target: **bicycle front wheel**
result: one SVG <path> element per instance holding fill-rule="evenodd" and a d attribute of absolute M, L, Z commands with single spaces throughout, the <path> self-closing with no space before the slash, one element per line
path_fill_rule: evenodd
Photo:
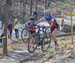
<path fill-rule="evenodd" d="M 50 33 L 44 32 L 44 37 L 43 35 L 42 42 L 41 49 L 43 52 L 47 51 L 50 46 L 51 40 L 51 38 Z"/>
<path fill-rule="evenodd" d="M 28 51 L 29 53 L 33 53 L 37 48 L 37 40 L 36 36 L 31 36 L 28 40 Z"/>

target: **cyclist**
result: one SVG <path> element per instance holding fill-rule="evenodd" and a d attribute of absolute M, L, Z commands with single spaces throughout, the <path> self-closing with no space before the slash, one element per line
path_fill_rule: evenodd
<path fill-rule="evenodd" d="M 19 37 L 19 28 L 18 23 L 19 25 L 18 19 L 15 19 L 14 24 L 15 35 L 18 40 Z"/>
<path fill-rule="evenodd" d="M 52 16 L 49 8 L 48 10 L 44 10 L 44 17 L 43 17 L 38 21 L 46 21 L 50 24 L 51 32 L 51 36 L 55 44 L 55 49 L 59 48 L 58 47 L 57 39 L 56 38 L 56 34 L 58 29 L 58 25 L 56 21 L 55 16 Z"/>

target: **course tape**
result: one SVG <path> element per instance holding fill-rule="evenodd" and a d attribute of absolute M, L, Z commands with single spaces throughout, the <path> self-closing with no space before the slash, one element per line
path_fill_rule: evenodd
<path fill-rule="evenodd" d="M 0 39 L 3 39 L 8 37 L 6 36 L 2 36 L 4 37 L 0 37 Z"/>

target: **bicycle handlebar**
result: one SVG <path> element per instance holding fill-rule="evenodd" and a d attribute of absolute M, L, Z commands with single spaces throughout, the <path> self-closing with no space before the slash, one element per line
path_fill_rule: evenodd
<path fill-rule="evenodd" d="M 48 29 L 49 28 L 51 27 L 47 26 L 40 26 L 38 25 L 34 28 L 37 29 L 39 30 L 37 31 L 44 31 Z"/>

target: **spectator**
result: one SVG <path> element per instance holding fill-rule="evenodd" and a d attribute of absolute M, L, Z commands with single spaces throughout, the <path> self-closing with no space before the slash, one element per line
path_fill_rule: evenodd
<path fill-rule="evenodd" d="M 19 36 L 19 32 L 18 29 L 19 31 L 18 26 L 18 20 L 16 18 L 14 21 L 14 26 L 15 36 L 18 40 Z M 11 46 L 12 51 L 16 50 L 17 46 L 17 41 L 13 40 L 12 39 Z"/>
<path fill-rule="evenodd" d="M 4 34 L 4 27 L 1 20 L 0 21 L 0 43 L 2 43 L 2 38 Z"/>
<path fill-rule="evenodd" d="M 14 22 L 14 26 L 15 34 L 16 38 L 19 38 L 19 30 L 18 27 L 19 29 L 18 23 L 19 23 L 17 19 L 16 18 Z"/>
<path fill-rule="evenodd" d="M 8 38 L 10 38 L 11 40 L 12 30 L 12 23 L 13 22 L 9 21 L 7 26 L 8 34 Z"/>

